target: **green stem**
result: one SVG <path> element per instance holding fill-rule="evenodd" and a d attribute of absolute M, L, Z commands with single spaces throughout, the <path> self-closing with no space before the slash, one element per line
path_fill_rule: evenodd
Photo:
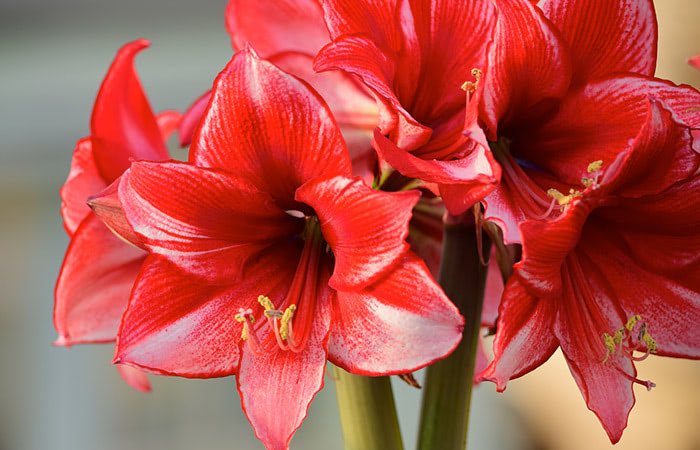
<path fill-rule="evenodd" d="M 418 450 L 461 450 L 466 448 L 469 411 L 477 345 L 478 344 L 484 292 L 487 269 L 480 262 L 474 225 L 468 226 L 463 224 L 451 225 L 444 226 L 443 249 L 440 272 L 440 283 L 446 293 L 459 309 L 466 321 L 461 342 L 455 351 L 448 357 L 428 367 L 425 381 L 418 442 Z M 488 256 L 491 242 L 486 239 L 483 243 L 483 253 Z"/>
<path fill-rule="evenodd" d="M 333 366 L 333 375 L 335 379 L 335 383 L 345 450 L 402 450 L 403 448 L 394 399 L 389 377 L 369 377 L 351 374 L 340 368 Z"/>

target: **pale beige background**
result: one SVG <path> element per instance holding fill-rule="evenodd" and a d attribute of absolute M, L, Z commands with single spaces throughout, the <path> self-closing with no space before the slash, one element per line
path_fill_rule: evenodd
<path fill-rule="evenodd" d="M 225 0 L 199 4 L 189 0 L 53 0 L 0 0 L 0 305 L 0 450 L 185 449 L 261 449 L 241 412 L 233 378 L 203 381 L 153 377 L 154 391 L 150 396 L 133 392 L 123 384 L 110 364 L 112 346 L 89 346 L 66 349 L 49 346 L 55 335 L 51 320 L 53 286 L 67 242 L 61 226 L 57 191 L 65 178 L 75 140 L 87 134 L 89 117 L 96 90 L 117 48 L 129 40 L 145 37 L 154 45 L 139 56 L 136 64 L 155 109 L 183 108 L 209 84 L 231 55 L 222 17 Z M 611 447 L 595 416 L 587 410 L 559 354 L 544 366 L 521 380 L 513 381 L 504 394 L 496 394 L 491 384 L 479 387 L 476 393 L 469 449 L 606 449 Z M 700 450 L 700 363 L 651 357 L 638 365 L 640 377 L 654 380 L 659 386 L 651 392 L 637 389 L 638 401 L 619 449 Z M 658 75 L 700 87 L 700 74 L 685 65 L 685 58 L 700 52 L 700 0 L 658 0 L 657 5 L 661 30 Z M 332 449 L 341 447 L 332 380 L 327 380 L 328 387 L 317 396 L 305 423 L 293 441 L 293 449 Z M 419 393 L 398 383 L 397 394 L 406 447 L 413 448 Z"/>

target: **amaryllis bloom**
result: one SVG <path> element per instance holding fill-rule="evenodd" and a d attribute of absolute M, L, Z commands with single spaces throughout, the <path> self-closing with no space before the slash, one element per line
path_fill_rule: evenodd
<path fill-rule="evenodd" d="M 239 51 L 248 43 L 254 47 L 260 56 L 272 62 L 283 70 L 309 83 L 323 98 L 329 106 L 346 141 L 351 157 L 354 174 L 372 179 L 377 158 L 370 144 L 373 130 L 377 124 L 377 108 L 374 100 L 366 88 L 351 76 L 341 72 L 317 73 L 313 71 L 313 58 L 321 47 L 330 41 L 323 18 L 323 12 L 319 0 L 285 0 L 271 1 L 245 0 L 230 0 L 226 9 L 226 27 L 230 35 L 234 50 Z M 195 102 L 186 113 L 180 131 L 183 146 L 189 142 L 205 110 L 212 93 L 208 92 Z"/>
<path fill-rule="evenodd" d="M 618 155 L 605 155 L 583 168 L 581 177 L 559 215 L 551 220 L 528 220 L 520 225 L 523 241 L 523 257 L 509 281 L 499 310 L 498 329 L 494 344 L 495 360 L 481 377 L 495 382 L 499 391 L 505 389 L 507 380 L 523 375 L 539 366 L 560 346 L 589 408 L 598 416 L 613 443 L 619 440 L 635 400 L 632 387 L 636 383 L 651 389 L 653 382 L 638 380 L 634 362 L 644 360 L 649 354 L 700 359 L 700 234 L 700 156 L 693 148 L 691 130 L 661 101 L 650 97 L 647 101 L 647 116 L 630 149 Z"/>
<path fill-rule="evenodd" d="M 375 132 L 374 145 L 380 157 L 405 176 L 438 184 L 447 208 L 454 214 L 463 212 L 493 188 L 500 175 L 499 169 L 484 146 L 465 138 L 465 82 L 479 76 L 487 63 L 487 45 L 491 38 L 495 19 L 495 9 L 489 0 L 448 1 L 438 0 L 395 1 L 324 0 L 325 21 L 333 41 L 321 50 L 315 60 L 315 69 L 321 71 L 339 69 L 357 76 L 373 91 L 379 108 L 379 124 Z"/>
<path fill-rule="evenodd" d="M 485 200 L 485 218 L 501 226 L 506 243 L 520 243 L 518 225 L 528 219 L 553 218 L 565 207 L 571 188 L 579 182 L 582 168 L 599 159 L 609 161 L 628 148 L 645 120 L 648 94 L 663 99 L 689 126 L 700 127 L 700 95 L 694 89 L 651 78 L 655 70 L 657 33 L 652 1 L 609 0 L 597 2 L 579 0 L 548 0 L 540 3 L 541 9 L 527 2 L 508 0 L 496 0 L 499 14 L 487 71 L 478 85 L 470 107 L 479 109 L 479 123 L 484 129 L 494 156 L 502 168 L 502 182 Z"/>
<path fill-rule="evenodd" d="M 91 212 L 87 204 L 88 197 L 100 192 L 117 179 L 129 166 L 131 159 L 163 160 L 169 158 L 164 142 L 178 125 L 179 113 L 170 111 L 154 116 L 133 67 L 135 54 L 150 44 L 146 40 L 139 40 L 126 45 L 120 49 L 105 78 L 96 99 L 90 125 L 91 135 L 78 141 L 73 157 L 69 176 L 61 191 L 62 205 L 61 212 L 66 230 L 71 239 L 55 289 L 54 324 L 59 335 L 56 345 L 69 345 L 84 343 L 107 342 L 115 340 L 121 318 L 126 308 L 130 292 L 142 263 L 146 256 L 146 251 L 127 244 L 115 235 Z M 133 388 L 149 390 L 148 380 L 141 372 L 119 365 L 120 372 Z"/>
<path fill-rule="evenodd" d="M 350 161 L 345 144 L 326 103 L 302 81 L 288 75 L 247 48 L 238 52 L 214 83 L 212 100 L 191 145 L 190 164 L 135 162 L 120 180 L 118 194 L 125 216 L 139 239 L 151 252 L 139 276 L 120 329 L 115 361 L 163 374 L 195 377 L 236 376 L 243 407 L 259 438 L 271 449 L 287 448 L 315 393 L 321 388 L 327 360 L 351 372 L 370 376 L 410 372 L 443 357 L 453 350 L 461 339 L 462 317 L 430 275 L 424 263 L 410 251 L 406 239 L 411 212 L 420 195 L 415 191 L 388 193 L 370 189 L 360 178 L 352 178 Z M 92 202 L 99 215 L 104 205 L 112 204 L 113 192 Z"/>

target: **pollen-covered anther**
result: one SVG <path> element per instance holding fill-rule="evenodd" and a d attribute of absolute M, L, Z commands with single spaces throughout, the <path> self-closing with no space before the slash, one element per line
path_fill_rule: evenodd
<path fill-rule="evenodd" d="M 640 315 L 633 315 L 627 321 L 623 327 L 616 331 L 612 336 L 607 333 L 603 333 L 603 339 L 606 350 L 606 355 L 603 361 L 604 364 L 612 355 L 616 354 L 619 347 L 620 354 L 626 356 L 635 361 L 640 361 L 646 359 L 650 353 L 655 353 L 658 347 L 658 345 L 651 335 L 647 332 L 647 324 L 642 321 L 637 338 L 637 344 L 633 343 L 632 331 L 642 319 Z M 643 344 L 646 348 L 646 354 L 640 357 L 633 356 L 633 351 L 636 350 L 639 344 Z"/>
<path fill-rule="evenodd" d="M 473 93 L 476 91 L 479 82 L 483 73 L 480 69 L 474 67 L 471 71 L 472 76 L 475 78 L 475 82 L 469 81 L 464 82 L 461 88 L 465 91 L 469 93 Z"/>
<path fill-rule="evenodd" d="M 559 206 L 563 206 L 568 205 L 572 201 L 574 197 L 573 193 L 568 194 L 570 195 L 565 195 L 556 189 L 551 188 L 547 191 L 547 195 L 555 200 L 559 205 Z"/>
<path fill-rule="evenodd" d="M 581 178 L 581 184 L 587 188 L 595 189 L 599 187 L 598 181 L 602 173 L 603 160 L 598 160 L 590 163 L 587 167 L 587 173 L 592 176 L 585 176 Z"/>
<path fill-rule="evenodd" d="M 280 324 L 280 328 L 279 332 L 282 339 L 289 339 L 290 335 L 291 320 L 296 309 L 296 305 L 290 305 L 284 312 L 281 317 Z"/>

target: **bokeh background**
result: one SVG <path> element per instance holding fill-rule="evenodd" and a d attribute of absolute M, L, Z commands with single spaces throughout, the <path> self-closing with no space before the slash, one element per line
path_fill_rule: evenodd
<path fill-rule="evenodd" d="M 0 449 L 90 450 L 95 449 L 262 449 L 241 411 L 233 378 L 200 381 L 152 376 L 154 392 L 145 395 L 128 389 L 109 362 L 113 353 L 113 345 L 82 346 L 69 349 L 50 346 L 55 337 L 52 322 L 53 287 L 68 241 L 60 222 L 58 189 L 67 175 L 75 140 L 87 134 L 92 103 L 105 72 L 117 49 L 125 42 L 143 37 L 152 41 L 152 47 L 139 55 L 136 66 L 155 110 L 182 109 L 207 88 L 232 54 L 223 23 L 224 0 L 203 3 L 183 0 L 0 0 L 0 363 Z M 498 394 L 490 383 L 475 389 L 469 449 L 612 449 L 595 416 L 588 411 L 559 352 L 547 364 L 522 379 L 512 382 L 504 394 Z M 658 383 L 653 392 L 637 389 L 637 403 L 618 449 L 700 450 L 700 363 L 652 357 L 638 365 L 640 376 Z M 700 74 L 684 64 L 686 58 L 700 52 L 700 0 L 656 0 L 660 28 L 658 76 L 700 87 Z M 326 387 L 314 400 L 305 423 L 292 441 L 292 449 L 329 449 L 342 448 L 332 381 L 327 375 Z M 406 448 L 414 446 L 420 392 L 394 380 Z"/>

